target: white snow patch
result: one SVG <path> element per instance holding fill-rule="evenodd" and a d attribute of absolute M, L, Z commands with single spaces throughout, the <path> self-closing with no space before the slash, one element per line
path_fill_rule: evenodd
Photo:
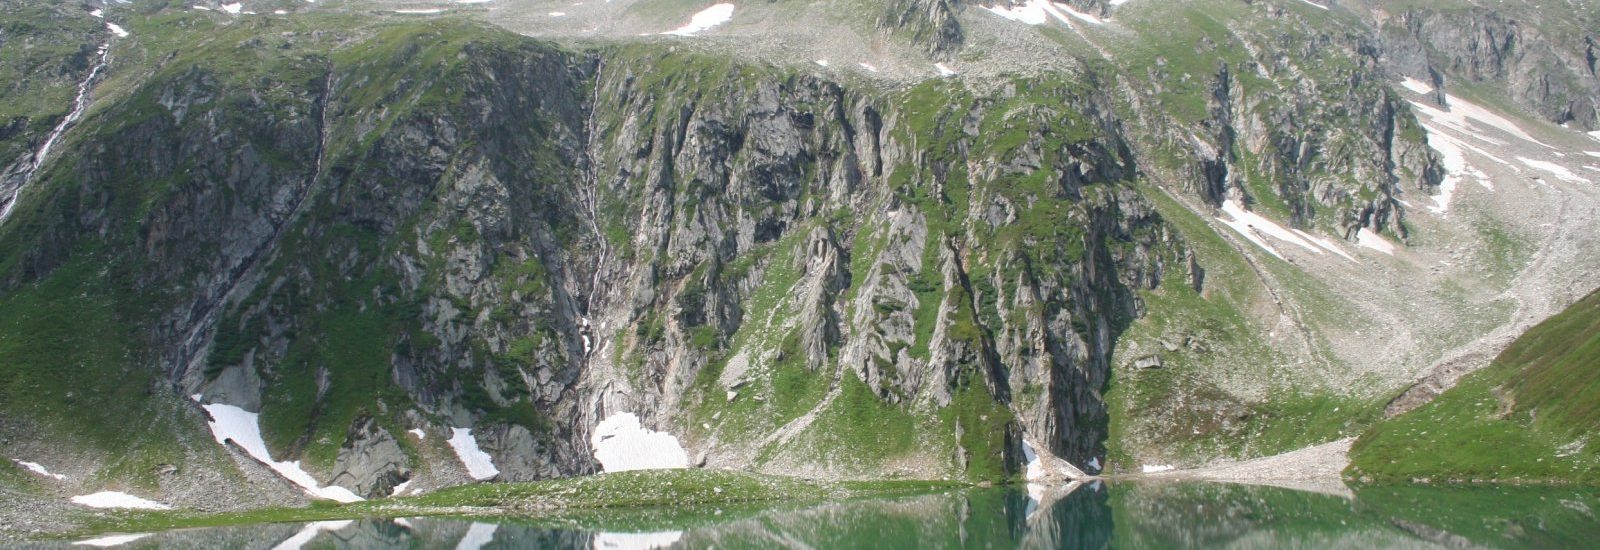
<path fill-rule="evenodd" d="M 1401 86 L 1418 94 L 1422 94 L 1424 95 L 1432 93 L 1434 89 L 1431 85 L 1413 78 L 1407 77 L 1402 81 Z"/>
<path fill-rule="evenodd" d="M 867 71 L 876 73 L 880 70 L 874 65 L 870 63 L 864 62 L 858 62 L 858 65 Z"/>
<path fill-rule="evenodd" d="M 1045 9 L 1046 2 L 1039 0 L 1031 0 L 1028 2 L 1020 5 L 1004 7 L 996 6 L 985 6 L 984 9 L 1006 19 L 1030 25 L 1043 25 L 1047 20 Z"/>
<path fill-rule="evenodd" d="M 1452 198 L 1459 184 L 1464 177 L 1471 176 L 1487 187 L 1489 179 L 1487 175 L 1467 163 L 1464 148 L 1469 147 L 1450 136 L 1444 134 L 1432 126 L 1425 124 L 1422 125 L 1428 138 L 1429 146 L 1440 154 L 1442 164 L 1447 173 L 1440 185 L 1440 193 L 1432 197 L 1435 203 L 1427 208 L 1435 213 L 1442 214 L 1448 212 Z"/>
<path fill-rule="evenodd" d="M 223 404 L 201 405 L 212 418 L 207 424 L 217 442 L 224 445 L 231 440 L 253 458 L 262 463 L 302 489 L 307 495 L 343 503 L 354 502 L 364 500 L 347 489 L 337 486 L 322 487 L 312 476 L 300 467 L 299 461 L 281 462 L 272 459 L 261 435 L 259 425 L 259 415 L 235 406 Z"/>
<path fill-rule="evenodd" d="M 596 533 L 592 547 L 596 550 L 652 550 L 670 547 L 680 541 L 683 535 L 683 531 L 664 531 L 660 532 L 627 533 L 607 532 Z"/>
<path fill-rule="evenodd" d="M 1396 246 L 1383 237 L 1364 228 L 1358 230 L 1357 240 L 1359 246 L 1371 249 L 1389 255 L 1394 255 Z"/>
<path fill-rule="evenodd" d="M 1353 262 L 1358 261 L 1356 258 L 1345 252 L 1343 248 L 1336 244 L 1331 240 L 1321 237 L 1315 236 L 1297 229 L 1291 229 L 1295 234 L 1311 242 L 1324 249 Z"/>
<path fill-rule="evenodd" d="M 1024 439 L 1022 444 L 1026 466 L 1025 475 L 1025 479 L 1030 481 L 1042 478 L 1046 475 L 1046 471 L 1034 448 L 1031 443 Z"/>
<path fill-rule="evenodd" d="M 415 436 L 419 440 L 426 440 L 426 433 L 423 429 L 419 428 L 414 428 L 407 431 L 409 433 Z"/>
<path fill-rule="evenodd" d="M 591 440 L 595 458 L 601 463 L 605 472 L 613 472 L 634 470 L 686 468 L 689 462 L 687 454 L 677 438 L 669 433 L 650 430 L 642 427 L 635 413 L 623 412 L 610 415 L 595 427 Z"/>
<path fill-rule="evenodd" d="M 232 3 L 228 4 L 224 4 L 220 6 L 221 10 L 228 13 L 237 15 L 241 12 L 242 8 L 242 4 L 238 3 Z"/>
<path fill-rule="evenodd" d="M 493 0 L 455 0 L 455 3 L 460 4 L 470 4 L 487 3 Z"/>
<path fill-rule="evenodd" d="M 280 15 L 285 15 L 288 13 L 286 10 L 278 9 L 279 10 L 274 10 L 273 14 Z"/>
<path fill-rule="evenodd" d="M 1475 137 L 1480 137 L 1492 143 L 1498 141 L 1481 135 L 1474 122 L 1488 125 L 1520 139 L 1549 147 L 1525 132 L 1514 122 L 1486 108 L 1456 96 L 1447 94 L 1447 107 L 1443 109 L 1430 104 L 1416 101 L 1410 101 L 1416 110 L 1433 122 Z"/>
<path fill-rule="evenodd" d="M 941 62 L 933 64 L 941 77 L 946 77 L 958 74 L 958 72 Z"/>
<path fill-rule="evenodd" d="M 492 542 L 499 525 L 479 522 L 474 522 L 460 540 L 454 549 L 459 550 L 478 550 Z"/>
<path fill-rule="evenodd" d="M 107 29 L 119 38 L 125 38 L 131 34 L 117 24 L 107 22 L 106 25 Z"/>
<path fill-rule="evenodd" d="M 341 520 L 339 521 L 323 521 L 309 523 L 294 535 L 274 546 L 272 550 L 299 550 L 318 536 L 322 532 L 333 532 L 346 528 L 355 522 L 351 520 Z"/>
<path fill-rule="evenodd" d="M 585 354 L 589 354 L 590 346 L 588 336 L 584 335 L 583 337 L 584 341 L 584 346 Z M 556 11 L 552 11 L 547 14 L 551 17 L 563 17 L 567 14 L 564 12 Z"/>
<path fill-rule="evenodd" d="M 196 5 L 191 8 L 197 11 L 214 11 L 209 7 L 200 5 Z"/>
<path fill-rule="evenodd" d="M 1589 181 L 1575 174 L 1566 168 L 1560 165 L 1546 161 L 1538 160 L 1519 156 L 1517 159 L 1524 164 L 1530 167 L 1547 172 L 1562 180 L 1578 183 L 1590 183 Z"/>
<path fill-rule="evenodd" d="M 1092 457 L 1089 466 L 1094 470 L 1101 470 L 1101 465 L 1098 457 Z"/>
<path fill-rule="evenodd" d="M 1329 7 L 1324 5 L 1313 2 L 1309 0 L 1300 0 L 1308 5 L 1324 10 L 1329 10 Z"/>
<path fill-rule="evenodd" d="M 415 479 L 408 479 L 408 480 L 392 487 L 391 496 L 398 496 L 404 493 L 410 486 Z"/>
<path fill-rule="evenodd" d="M 1142 465 L 1141 468 L 1142 473 L 1156 473 L 1174 470 L 1175 468 L 1170 465 Z"/>
<path fill-rule="evenodd" d="M 102 9 L 95 9 L 90 12 L 90 16 L 98 18 L 104 18 L 104 13 Z"/>
<path fill-rule="evenodd" d="M 661 33 L 672 35 L 689 36 L 728 22 L 732 19 L 735 9 L 735 5 L 731 3 L 720 3 L 711 6 L 694 14 L 688 23 L 677 29 Z"/>
<path fill-rule="evenodd" d="M 94 508 L 148 509 L 153 510 L 169 510 L 169 506 L 120 492 L 112 491 L 104 491 L 96 493 L 71 497 L 70 502 Z"/>
<path fill-rule="evenodd" d="M 822 67 L 829 67 L 829 62 L 825 59 L 819 59 L 814 61 L 815 64 Z"/>
<path fill-rule="evenodd" d="M 50 477 L 59 480 L 64 480 L 66 476 L 49 472 L 44 466 L 38 463 L 18 460 L 13 460 L 18 464 L 33 472 L 43 476 Z"/>
<path fill-rule="evenodd" d="M 143 533 L 141 534 L 132 534 L 103 536 L 79 541 L 72 543 L 76 545 L 103 547 L 110 547 L 124 545 L 150 536 L 152 533 Z"/>
<path fill-rule="evenodd" d="M 443 13 L 445 10 L 441 8 L 434 8 L 430 9 L 400 9 L 394 10 L 394 13 L 401 14 L 409 14 L 426 15 Z"/>
<path fill-rule="evenodd" d="M 1594 157 L 1600 158 L 1600 151 L 1584 151 L 1585 154 Z"/>
<path fill-rule="evenodd" d="M 1317 254 L 1324 254 L 1323 248 L 1302 237 L 1303 233 L 1288 229 L 1267 218 L 1253 212 L 1244 210 L 1238 199 L 1229 199 L 1222 205 L 1222 210 L 1228 219 L 1219 216 L 1218 220 L 1236 231 L 1248 240 L 1264 249 L 1276 257 L 1283 259 L 1282 255 L 1262 238 L 1261 233 L 1277 239 L 1300 247 Z"/>
<path fill-rule="evenodd" d="M 491 479 L 500 472 L 494 465 L 491 457 L 480 449 L 469 428 L 452 428 L 453 435 L 448 442 L 460 460 L 467 469 L 470 476 L 478 480 Z"/>
<path fill-rule="evenodd" d="M 1060 12 L 1065 12 L 1065 14 L 1091 24 L 1096 25 L 1103 25 L 1104 21 L 1095 16 L 1075 10 L 1070 5 L 1058 2 L 1053 2 L 1045 8 L 1048 12 L 1052 8 L 1060 11 L 1051 13 L 1066 24 L 1066 20 L 1060 17 Z"/>

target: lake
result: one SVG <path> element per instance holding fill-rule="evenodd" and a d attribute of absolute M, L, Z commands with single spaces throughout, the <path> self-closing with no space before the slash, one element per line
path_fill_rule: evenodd
<path fill-rule="evenodd" d="M 576 512 L 551 519 L 430 517 L 250 525 L 95 538 L 78 543 L 115 544 L 122 548 L 439 548 L 452 549 L 549 548 L 637 549 L 669 548 L 765 549 L 770 548 L 900 548 L 921 550 L 951 548 L 1600 548 L 1600 491 L 1592 488 L 1363 486 L 1351 494 L 1335 495 L 1268 487 L 1190 482 L 1120 482 L 1074 486 L 972 489 L 933 494 L 803 505 L 726 506 L 706 509 L 644 509 Z"/>

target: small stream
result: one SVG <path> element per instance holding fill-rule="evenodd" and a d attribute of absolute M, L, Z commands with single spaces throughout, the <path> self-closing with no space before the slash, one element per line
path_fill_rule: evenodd
<path fill-rule="evenodd" d="M 32 180 L 35 172 L 43 165 L 52 149 L 66 131 L 81 118 L 89 103 L 89 96 L 95 81 L 107 66 L 109 62 L 110 39 L 100 45 L 97 51 L 97 61 L 89 73 L 78 85 L 78 90 L 69 113 L 53 128 L 39 148 L 33 153 L 32 160 L 16 179 L 15 185 L 3 199 L 4 205 L 0 210 L 0 224 L 8 219 L 22 191 Z"/>

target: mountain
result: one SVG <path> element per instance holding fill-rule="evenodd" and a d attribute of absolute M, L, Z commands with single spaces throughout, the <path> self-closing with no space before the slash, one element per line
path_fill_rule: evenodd
<path fill-rule="evenodd" d="M 1524 330 L 1599 286 L 1600 147 L 1592 3 L 1571 2 L 1561 18 L 1537 3 L 1240 1 L 769 3 L 701 5 L 678 2 L 186 2 L 143 0 L 127 4 L 24 2 L 7 7 L 0 62 L 7 79 L 0 257 L 0 491 L 60 507 L 67 496 L 111 489 L 185 508 L 222 509 L 423 491 L 481 480 L 520 481 L 615 470 L 595 453 L 609 441 L 660 442 L 690 465 L 827 478 L 1009 479 L 1029 475 L 1097 474 L 1265 455 L 1351 436 L 1424 402 L 1485 363 Z M 66 476 L 45 479 L 20 462 Z"/>

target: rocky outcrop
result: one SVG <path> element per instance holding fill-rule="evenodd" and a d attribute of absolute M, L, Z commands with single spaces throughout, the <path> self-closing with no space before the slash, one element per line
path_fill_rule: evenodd
<path fill-rule="evenodd" d="M 1420 8 L 1401 12 L 1387 22 L 1383 30 L 1384 46 L 1397 72 L 1427 81 L 1431 71 L 1449 74 L 1464 82 L 1492 83 L 1505 90 L 1511 100 L 1556 124 L 1570 124 L 1588 131 L 1600 129 L 1600 83 L 1595 70 L 1595 36 L 1525 24 L 1488 6 L 1457 9 Z"/>
<path fill-rule="evenodd" d="M 963 46 L 964 34 L 955 12 L 960 7 L 959 0 L 893 0 L 887 4 L 877 20 L 878 28 L 909 39 L 926 53 L 937 59 L 950 58 Z"/>
<path fill-rule="evenodd" d="M 410 479 L 411 473 L 406 456 L 393 436 L 370 417 L 359 417 L 352 423 L 336 458 L 333 473 L 327 483 L 349 488 L 359 496 L 367 498 L 387 497 L 394 492 L 394 488 Z"/>

